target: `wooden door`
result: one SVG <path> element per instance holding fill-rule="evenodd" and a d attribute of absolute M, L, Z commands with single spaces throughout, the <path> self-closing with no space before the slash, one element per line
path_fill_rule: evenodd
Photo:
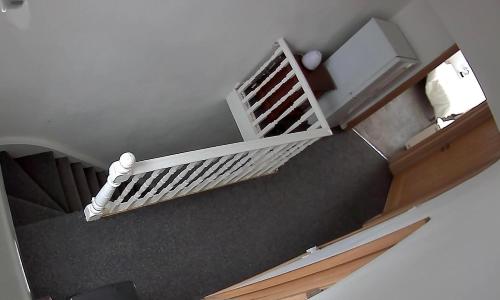
<path fill-rule="evenodd" d="M 403 207 L 429 200 L 474 176 L 495 162 L 500 158 L 500 134 L 486 102 L 480 105 L 462 116 L 452 124 L 414 147 L 399 154 L 388 161 L 394 176 L 384 211 L 386 213 L 397 210 Z"/>

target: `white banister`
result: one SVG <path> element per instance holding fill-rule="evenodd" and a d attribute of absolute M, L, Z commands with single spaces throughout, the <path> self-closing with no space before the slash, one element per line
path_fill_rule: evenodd
<path fill-rule="evenodd" d="M 273 54 L 250 78 L 237 89 L 241 93 L 245 92 L 244 91 L 268 65 L 280 55 L 283 53 L 282 49 L 278 47 L 274 52 Z"/>
<path fill-rule="evenodd" d="M 303 95 L 294 101 L 292 105 L 285 110 L 280 116 L 270 123 L 259 132 L 258 137 L 262 137 L 275 127 L 278 123 L 295 109 L 299 106 L 306 100 L 307 100 L 307 95 L 303 94 Z"/>
<path fill-rule="evenodd" d="M 92 198 L 91 203 L 86 206 L 84 211 L 87 221 L 92 221 L 101 218 L 103 210 L 111 199 L 117 187 L 124 181 L 126 181 L 131 174 L 135 161 L 135 156 L 131 153 L 123 153 L 118 161 L 114 162 L 110 167 L 109 171 L 109 175 L 105 184 L 96 196 Z"/>
<path fill-rule="evenodd" d="M 268 75 L 262 83 L 261 83 L 243 99 L 243 103 L 247 102 L 255 96 L 257 92 L 258 92 L 278 73 L 282 70 L 289 64 L 287 60 L 286 59 L 281 62 L 281 63 L 272 73 Z"/>
<path fill-rule="evenodd" d="M 248 109 L 247 114 L 251 114 L 252 113 L 258 108 L 270 97 L 279 89 L 289 80 L 294 76 L 294 73 L 295 72 L 291 71 L 277 84 L 263 97 L 256 102 Z"/>
<path fill-rule="evenodd" d="M 231 92 L 227 102 L 245 141 L 136 162 L 132 154 L 123 154 L 119 161 L 112 164 L 107 182 L 98 194 L 85 209 L 86 220 L 95 220 L 101 217 L 122 212 L 239 182 L 274 173 L 285 163 L 320 138 L 332 134 L 297 60 L 283 39 L 280 39 L 274 52 L 254 74 Z M 125 186 L 120 195 L 112 199 L 115 190 L 123 181 Z"/>

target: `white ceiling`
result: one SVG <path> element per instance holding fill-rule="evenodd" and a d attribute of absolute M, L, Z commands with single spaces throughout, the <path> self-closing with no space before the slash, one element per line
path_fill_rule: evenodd
<path fill-rule="evenodd" d="M 372 16 L 388 18 L 410 1 L 404 0 L 371 1 L 367 0 L 180 0 L 176 1 L 158 0 L 132 1 L 128 0 L 85 1 L 77 0 L 37 0 L 29 3 L 29 25 L 25 29 L 10 22 L 17 17 L 0 14 L 0 136 L 33 136 L 46 138 L 68 146 L 101 160 L 112 161 L 122 152 L 131 151 L 142 159 L 237 141 L 241 139 L 224 100 L 229 90 L 250 71 L 268 50 L 276 39 L 283 36 L 298 50 L 319 49 L 329 54 L 340 45 Z"/>

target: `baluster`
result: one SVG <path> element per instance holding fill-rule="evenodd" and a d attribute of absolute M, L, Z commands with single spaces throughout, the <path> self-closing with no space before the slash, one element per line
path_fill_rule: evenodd
<path fill-rule="evenodd" d="M 231 168 L 222 174 L 215 180 L 207 186 L 207 190 L 221 185 L 224 185 L 227 181 L 226 179 L 231 175 L 237 170 L 243 167 L 251 158 L 251 153 L 245 153 L 248 155 L 242 156 L 242 158 L 235 162 L 235 164 L 231 166 Z"/>
<path fill-rule="evenodd" d="M 256 150 L 252 151 L 245 157 L 236 164 L 233 168 L 234 168 L 232 172 L 228 172 L 228 175 L 213 186 L 223 186 L 233 182 L 232 179 L 240 174 L 250 167 L 252 163 L 252 159 L 258 154 L 261 152 L 265 152 L 266 148 L 261 150 Z"/>
<path fill-rule="evenodd" d="M 85 207 L 84 212 L 87 221 L 93 221 L 101 218 L 105 207 L 111 199 L 117 187 L 123 182 L 129 179 L 129 178 L 132 173 L 133 166 L 135 162 L 135 156 L 131 153 L 125 153 L 121 155 L 120 159 L 112 164 L 109 169 L 109 175 L 105 184 L 100 190 L 98 194 L 94 197 L 92 199 L 91 203 Z"/>
<path fill-rule="evenodd" d="M 157 192 L 170 178 L 177 170 L 179 168 L 176 166 L 172 167 L 171 167 L 167 173 L 163 176 L 162 177 L 158 182 L 143 198 L 143 202 L 145 203 L 154 196 Z"/>
<path fill-rule="evenodd" d="M 287 134 L 291 132 L 301 124 L 307 120 L 313 113 L 314 115 L 314 111 L 315 110 L 311 109 L 306 112 L 306 113 L 301 116 L 299 120 L 298 120 L 283 133 L 286 134 Z"/>
<path fill-rule="evenodd" d="M 268 92 L 265 96 L 260 99 L 249 108 L 247 112 L 250 115 L 258 108 L 272 95 L 286 82 L 294 76 L 294 72 L 290 71 L 283 79 Z"/>
<path fill-rule="evenodd" d="M 143 173 L 144 174 L 139 174 L 134 176 L 131 181 L 130 181 L 117 199 L 113 202 L 113 206 L 110 211 L 111 212 L 116 212 L 125 198 L 130 192 L 135 185 L 145 174 Z"/>
<path fill-rule="evenodd" d="M 275 120 L 269 124 L 263 129 L 258 133 L 258 137 L 262 137 L 266 134 L 277 125 L 278 122 L 280 121 L 295 109 L 307 99 L 307 96 L 304 94 L 299 98 L 287 109 Z"/>
<path fill-rule="evenodd" d="M 139 189 L 125 204 L 125 210 L 130 208 L 131 206 L 136 207 L 140 206 L 145 203 L 142 201 L 138 201 L 140 196 L 145 192 L 156 178 L 157 177 L 165 170 L 163 169 L 160 169 L 153 171 L 149 177 L 142 185 Z"/>
<path fill-rule="evenodd" d="M 159 201 L 164 201 L 163 196 L 171 191 L 179 182 L 179 181 L 183 179 L 184 177 L 198 162 L 194 162 L 187 165 L 174 179 L 169 185 L 163 189 L 160 193 L 153 197 L 152 203 L 155 203 Z"/>
<path fill-rule="evenodd" d="M 321 123 L 319 120 L 317 121 L 313 124 L 306 130 L 309 130 L 318 129 L 321 125 Z"/>
<path fill-rule="evenodd" d="M 248 102 L 249 100 L 253 98 L 260 89 L 264 86 L 280 71 L 286 66 L 288 65 L 288 60 L 286 59 L 284 59 L 278 67 L 270 74 L 263 80 L 261 84 L 244 97 L 243 102 L 244 103 Z"/>
<path fill-rule="evenodd" d="M 261 66 L 249 79 L 238 88 L 238 93 L 243 93 L 246 88 L 255 80 L 258 75 L 260 75 L 269 64 L 280 55 L 284 52 L 282 50 L 279 46 L 270 58 L 263 64 Z"/>
<path fill-rule="evenodd" d="M 249 173 L 259 166 L 264 160 L 267 155 L 271 152 L 273 148 L 269 147 L 264 149 L 263 148 L 262 152 L 252 159 L 250 165 L 247 166 L 244 171 L 236 176 L 236 178 L 232 178 L 230 179 L 234 182 L 238 182 L 243 177 L 247 174 Z"/>
<path fill-rule="evenodd" d="M 267 110 L 262 114 L 254 121 L 252 125 L 255 126 L 257 125 L 268 116 L 274 110 L 282 104 L 292 95 L 296 92 L 301 89 L 300 83 L 296 83 L 289 91 Z"/>
<path fill-rule="evenodd" d="M 271 163 L 274 158 L 279 155 L 280 155 L 281 151 L 291 146 L 289 144 L 285 144 L 277 147 L 269 147 L 262 157 L 261 155 L 259 160 L 255 162 L 255 164 L 247 170 L 238 176 L 234 181 L 236 182 L 252 178 L 252 174 L 256 173 L 259 170 Z"/>
<path fill-rule="evenodd" d="M 238 153 L 225 163 L 213 174 L 204 182 L 197 187 L 195 188 L 193 192 L 197 192 L 205 189 L 205 187 L 210 185 L 211 187 L 211 183 L 212 183 L 232 165 L 237 161 L 242 158 L 242 156 L 246 153 Z"/>
<path fill-rule="evenodd" d="M 199 191 L 198 187 L 206 185 L 209 179 L 209 176 L 213 175 L 216 171 L 220 167 L 228 160 L 230 156 L 225 156 L 223 157 L 222 157 L 213 165 L 199 178 L 192 183 L 186 190 L 188 191 L 184 192 L 184 194 L 186 194 L 191 191 L 195 193 Z"/>
<path fill-rule="evenodd" d="M 198 176 L 199 176 L 201 171 L 205 169 L 213 160 L 214 159 L 211 159 L 204 161 L 204 163 L 193 171 L 188 178 L 184 180 L 172 191 L 166 195 L 166 198 L 170 198 L 169 199 L 173 198 Z M 192 168 L 191 166 L 191 170 L 194 166 L 194 164 Z"/>
<path fill-rule="evenodd" d="M 197 186 L 200 184 L 209 176 L 223 163 L 229 158 L 225 156 L 221 158 L 209 168 L 194 181 L 192 182 L 184 189 L 179 193 L 179 197 L 181 197 L 185 195 L 191 194 L 190 192 Z M 211 163 L 217 159 L 213 158 L 215 159 L 211 159 Z M 208 163 L 207 166 L 209 165 Z"/>
<path fill-rule="evenodd" d="M 270 165 L 274 163 L 279 157 L 283 155 L 293 147 L 293 144 L 286 144 L 275 148 L 267 155 L 266 156 L 262 162 L 252 171 L 240 179 L 241 180 L 245 180 L 250 179 L 254 177 L 256 177 L 262 174 L 262 170 L 266 168 Z"/>
<path fill-rule="evenodd" d="M 312 140 L 308 140 L 300 142 L 295 143 L 295 147 L 294 147 L 285 155 L 278 160 L 273 164 L 263 170 L 261 174 L 267 174 L 273 172 L 280 167 L 290 160 L 290 159 L 298 154 L 304 150 L 310 145 L 318 140 L 319 139 L 310 139 Z"/>

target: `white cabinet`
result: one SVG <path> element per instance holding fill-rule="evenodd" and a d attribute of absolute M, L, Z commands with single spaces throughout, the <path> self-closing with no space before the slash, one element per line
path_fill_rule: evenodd
<path fill-rule="evenodd" d="M 326 60 L 325 64 L 337 88 L 333 91 L 326 94 L 319 101 L 320 105 L 328 120 L 330 126 L 336 126 L 348 121 L 350 117 L 383 92 L 390 84 L 407 70 L 418 62 L 415 54 L 400 29 L 393 23 L 373 18 L 332 55 Z"/>

